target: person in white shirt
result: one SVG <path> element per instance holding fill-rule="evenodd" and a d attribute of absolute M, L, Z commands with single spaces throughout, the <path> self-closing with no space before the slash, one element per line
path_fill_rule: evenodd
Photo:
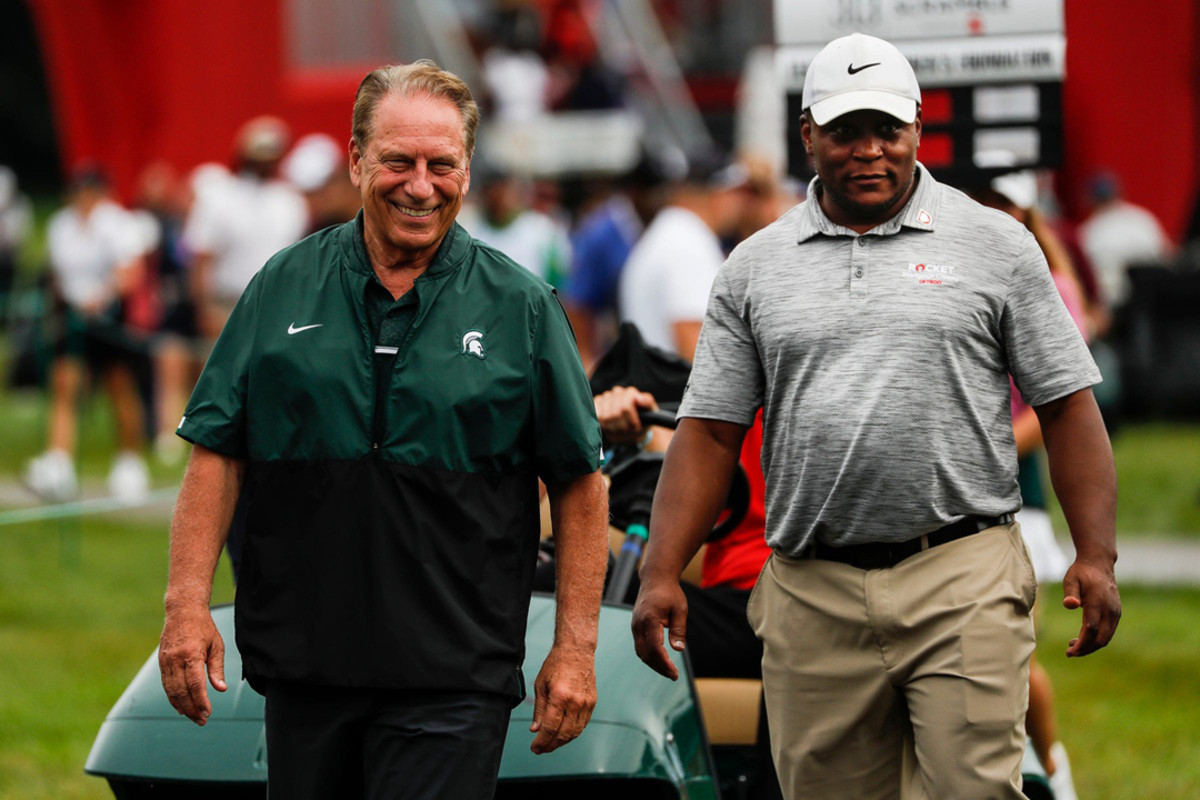
<path fill-rule="evenodd" d="M 88 371 L 103 379 L 115 416 L 118 453 L 108 480 L 110 493 L 122 502 L 139 502 L 149 490 L 149 477 L 141 454 L 143 442 L 143 409 L 133 369 L 136 347 L 124 324 L 122 304 L 141 278 L 148 241 L 133 215 L 109 198 L 109 180 L 99 167 L 90 164 L 77 170 L 70 182 L 68 204 L 49 219 L 47 238 L 49 265 L 60 313 L 54 316 L 59 328 L 54 343 L 55 356 L 50 371 L 50 402 L 47 451 L 28 463 L 25 482 L 46 501 L 64 501 L 77 494 L 78 486 L 73 460 L 77 436 L 77 403 Z"/>
<path fill-rule="evenodd" d="M 692 361 L 711 286 L 725 257 L 720 238 L 733 232 L 739 220 L 739 190 L 747 184 L 748 175 L 740 165 L 723 166 L 707 159 L 693 165 L 688 175 L 673 191 L 665 207 L 659 211 L 632 251 L 622 273 L 619 291 L 620 317 L 635 324 L 648 344 L 677 354 Z"/>
<path fill-rule="evenodd" d="M 1092 264 L 1109 307 L 1115 311 L 1128 300 L 1130 291 L 1128 268 L 1136 264 L 1160 262 L 1170 258 L 1174 248 L 1158 219 L 1148 209 L 1122 199 L 1119 181 L 1111 172 L 1099 172 L 1089 181 L 1089 199 L 1094 208 L 1087 220 L 1078 228 L 1079 245 Z"/>
<path fill-rule="evenodd" d="M 184 241 L 193 254 L 193 288 L 201 333 L 211 341 L 215 339 L 249 281 L 272 255 L 302 238 L 308 228 L 308 210 L 303 197 L 295 188 L 275 177 L 290 140 L 289 129 L 283 121 L 274 117 L 256 117 L 245 124 L 237 137 L 238 173 L 221 180 L 207 180 L 196 192 L 195 200 L 184 229 Z"/>

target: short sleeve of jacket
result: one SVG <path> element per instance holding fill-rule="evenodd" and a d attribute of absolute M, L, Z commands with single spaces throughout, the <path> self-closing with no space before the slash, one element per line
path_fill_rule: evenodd
<path fill-rule="evenodd" d="M 1100 382 L 1101 377 L 1083 338 L 1071 317 L 1056 287 L 1044 257 L 1032 235 L 1026 234 L 1023 238 L 1002 315 L 1001 324 L 1010 373 L 1025 402 L 1032 406 L 1041 405 Z"/>
<path fill-rule="evenodd" d="M 589 386 L 566 315 L 556 297 L 548 293 L 539 309 L 532 338 L 532 386 L 535 464 L 538 475 L 548 485 L 558 484 L 595 471 L 601 464 L 601 435 Z"/>
<path fill-rule="evenodd" d="M 233 458 L 247 459 L 246 410 L 250 362 L 254 344 L 257 313 L 262 281 L 261 274 L 254 277 L 241 297 L 217 340 L 194 389 L 176 433 L 186 440 Z"/>
<path fill-rule="evenodd" d="M 748 286 L 746 266 L 740 265 L 736 251 L 720 270 L 712 287 L 688 386 L 677 416 L 722 420 L 748 426 L 752 424 L 763 399 L 764 376 L 758 349 L 752 333 L 747 294 Z"/>

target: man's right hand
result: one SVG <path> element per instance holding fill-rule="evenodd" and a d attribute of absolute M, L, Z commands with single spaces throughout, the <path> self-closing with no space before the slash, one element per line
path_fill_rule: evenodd
<path fill-rule="evenodd" d="M 160 642 L 159 661 L 163 687 L 171 704 L 178 712 L 202 727 L 212 712 L 207 690 L 208 681 L 218 691 L 224 692 L 228 688 L 224 676 L 224 644 L 207 607 L 167 611 Z"/>
<path fill-rule="evenodd" d="M 658 410 L 654 396 L 635 387 L 617 386 L 594 397 L 596 413 L 606 440 L 614 444 L 634 444 L 641 438 L 645 431 L 638 414 L 642 410 Z"/>
<path fill-rule="evenodd" d="M 649 581 L 643 578 L 634 607 L 631 626 L 637 655 L 655 671 L 672 680 L 677 680 L 678 670 L 663 646 L 663 629 L 668 629 L 668 639 L 673 649 L 680 651 L 684 650 L 686 639 L 687 601 L 678 581 L 663 580 Z"/>

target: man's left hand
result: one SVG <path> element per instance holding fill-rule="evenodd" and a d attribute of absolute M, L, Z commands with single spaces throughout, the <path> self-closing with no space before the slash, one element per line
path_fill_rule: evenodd
<path fill-rule="evenodd" d="M 555 645 L 549 653 L 534 683 L 535 705 L 530 731 L 537 734 L 530 748 L 536 754 L 549 753 L 578 737 L 590 719 L 597 700 L 593 654 L 589 652 L 573 652 Z"/>
<path fill-rule="evenodd" d="M 1082 626 L 1078 636 L 1070 641 L 1066 654 L 1069 658 L 1085 656 L 1107 645 L 1115 633 L 1122 611 L 1120 598 L 1111 563 L 1106 566 L 1077 559 L 1067 572 L 1063 582 L 1064 590 L 1063 606 L 1070 610 L 1082 608 L 1083 612 Z"/>

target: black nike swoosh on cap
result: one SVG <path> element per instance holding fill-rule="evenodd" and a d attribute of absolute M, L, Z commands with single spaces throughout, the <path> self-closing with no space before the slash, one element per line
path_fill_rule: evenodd
<path fill-rule="evenodd" d="M 848 65 L 847 71 L 851 76 L 871 67 L 880 65 L 882 62 L 873 62 L 856 68 L 853 64 Z"/>

